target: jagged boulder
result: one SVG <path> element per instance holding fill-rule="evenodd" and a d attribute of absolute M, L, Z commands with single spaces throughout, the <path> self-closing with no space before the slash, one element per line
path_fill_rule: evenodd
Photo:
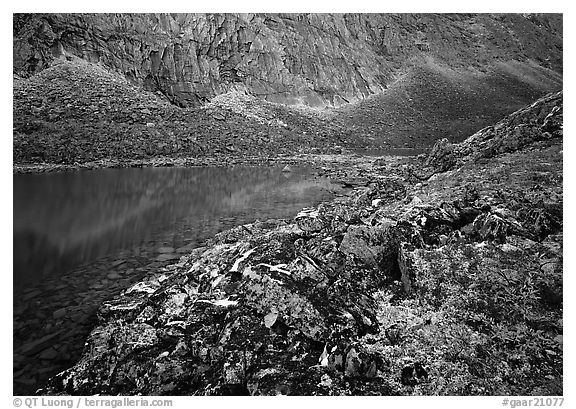
<path fill-rule="evenodd" d="M 436 172 L 443 172 L 451 169 L 456 163 L 456 157 L 454 151 L 454 147 L 452 143 L 450 143 L 448 139 L 444 138 L 437 142 L 433 147 L 425 162 L 425 166 L 430 167 Z"/>
<path fill-rule="evenodd" d="M 383 242 L 375 238 L 380 232 L 373 228 L 366 226 L 350 226 L 346 232 L 339 247 L 339 250 L 346 255 L 352 256 L 356 257 L 369 266 L 377 267 L 380 259 L 385 251 L 385 247 L 381 244 Z"/>

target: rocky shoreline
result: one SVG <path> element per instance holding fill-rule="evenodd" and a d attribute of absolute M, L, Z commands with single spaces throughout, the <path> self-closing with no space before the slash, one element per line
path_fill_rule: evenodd
<path fill-rule="evenodd" d="M 150 273 L 165 269 L 192 248 L 201 245 L 203 241 L 194 240 L 193 245 L 181 247 L 170 240 L 163 244 L 139 246 L 131 251 L 127 251 L 76 267 L 63 275 L 43 277 L 42 281 L 15 291 L 14 297 L 19 300 L 14 306 L 14 390 L 16 394 L 31 395 L 52 376 L 74 364 L 81 357 L 84 341 L 96 323 L 96 310 L 103 301 L 115 296 Z M 408 157 L 378 157 L 368 158 L 357 155 L 299 155 L 285 158 L 246 158 L 238 165 L 265 166 L 283 166 L 289 172 L 303 166 L 313 166 L 316 177 L 329 177 L 337 183 L 349 187 L 368 184 L 369 178 L 365 177 L 366 170 L 372 168 L 374 162 L 391 164 L 410 161 Z M 60 172 L 65 170 L 57 166 L 43 167 L 39 164 L 38 168 L 46 172 Z M 223 166 L 221 162 L 206 161 L 207 166 Z M 168 159 L 153 162 L 158 166 L 167 164 Z M 184 166 L 181 161 L 171 162 L 175 166 Z M 346 189 L 339 189 L 339 195 L 346 193 Z M 66 168 L 65 172 L 79 170 Z M 35 169 L 28 169 L 29 174 Z"/>
<path fill-rule="evenodd" d="M 52 378 L 41 394 L 163 395 L 562 395 L 562 93 L 546 97 L 455 145 L 440 140 L 427 158 L 387 162 L 357 159 L 353 175 L 347 171 L 350 163 L 324 172 L 347 178 L 354 191 L 347 197 L 300 212 L 293 220 L 258 222 L 218 234 L 206 246 L 184 255 L 168 270 L 157 271 L 98 308 L 98 326 L 90 333 L 79 363 Z"/>
<path fill-rule="evenodd" d="M 69 164 L 44 163 L 26 164 L 13 164 L 13 174 L 40 173 L 85 170 L 108 168 L 168 167 L 199 167 L 203 166 L 220 167 L 228 167 L 240 165 L 251 166 L 303 165 L 321 165 L 333 163 L 364 163 L 377 160 L 383 157 L 375 155 L 371 158 L 367 158 L 359 154 L 347 153 L 340 149 L 336 154 L 305 154 L 274 156 L 248 156 L 234 157 L 229 155 L 212 157 L 157 157 L 145 159 L 133 160 L 111 159 Z M 411 149 L 405 149 L 407 154 L 401 156 L 409 156 Z M 420 149 L 414 149 L 413 152 L 420 152 Z"/>
<path fill-rule="evenodd" d="M 81 356 L 85 339 L 97 323 L 96 314 L 98 307 L 106 300 L 121 293 L 125 288 L 144 278 L 149 271 L 158 271 L 173 263 L 179 256 L 164 253 L 159 254 L 153 249 L 146 249 L 135 254 L 122 253 L 114 257 L 106 257 L 94 262 L 78 266 L 65 274 L 54 277 L 43 277 L 42 282 L 15 292 L 15 303 L 13 313 L 14 343 L 13 366 L 14 393 L 18 395 L 31 395 L 52 376 L 74 364 Z"/>

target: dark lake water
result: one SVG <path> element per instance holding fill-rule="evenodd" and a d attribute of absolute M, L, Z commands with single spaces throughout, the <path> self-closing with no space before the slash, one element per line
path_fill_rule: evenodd
<path fill-rule="evenodd" d="M 341 188 L 325 179 L 315 177 L 312 169 L 295 167 L 292 172 L 282 172 L 280 167 L 239 167 L 229 168 L 148 168 L 111 169 L 13 176 L 14 312 L 14 394 L 31 394 L 51 376 L 73 364 L 79 358 L 85 338 L 93 326 L 96 307 L 151 271 L 178 261 L 179 257 L 220 231 L 257 220 L 293 217 L 300 209 L 334 197 Z"/>
<path fill-rule="evenodd" d="M 14 175 L 14 283 L 16 288 L 48 275 L 61 273 L 81 263 L 151 241 L 160 242 L 174 248 L 193 242 L 199 242 L 221 230 L 258 219 L 290 217 L 301 208 L 331 197 L 336 187 L 325 180 L 312 178 L 308 169 L 296 169 L 292 172 L 282 172 L 280 168 L 250 167 L 228 168 L 149 168 L 111 169 L 31 175 Z"/>

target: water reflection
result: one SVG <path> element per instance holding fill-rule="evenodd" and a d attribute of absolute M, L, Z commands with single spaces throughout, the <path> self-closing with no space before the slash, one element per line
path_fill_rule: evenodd
<path fill-rule="evenodd" d="M 32 175 L 14 175 L 14 281 L 15 289 L 44 276 L 62 273 L 79 264 L 159 238 L 176 246 L 202 240 L 226 228 L 257 219 L 288 217 L 303 207 L 330 198 L 335 187 L 325 180 L 311 179 L 309 169 L 299 169 L 287 174 L 277 168 L 237 167 L 233 168 L 171 168 L 113 169 Z"/>

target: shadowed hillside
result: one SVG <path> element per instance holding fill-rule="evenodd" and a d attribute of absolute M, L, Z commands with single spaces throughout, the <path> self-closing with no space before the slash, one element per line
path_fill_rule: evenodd
<path fill-rule="evenodd" d="M 545 69 L 533 63 L 526 64 L 515 61 L 500 62 L 489 72 L 474 70 L 458 70 L 429 59 L 423 62 L 417 62 L 380 94 L 371 96 L 360 102 L 341 107 L 333 112 L 335 120 L 350 132 L 346 135 L 367 138 L 366 145 L 373 148 L 430 146 L 437 140 L 445 137 L 456 143 L 478 130 L 495 122 L 505 115 L 535 100 L 550 91 L 560 90 L 562 85 L 562 74 Z"/>

